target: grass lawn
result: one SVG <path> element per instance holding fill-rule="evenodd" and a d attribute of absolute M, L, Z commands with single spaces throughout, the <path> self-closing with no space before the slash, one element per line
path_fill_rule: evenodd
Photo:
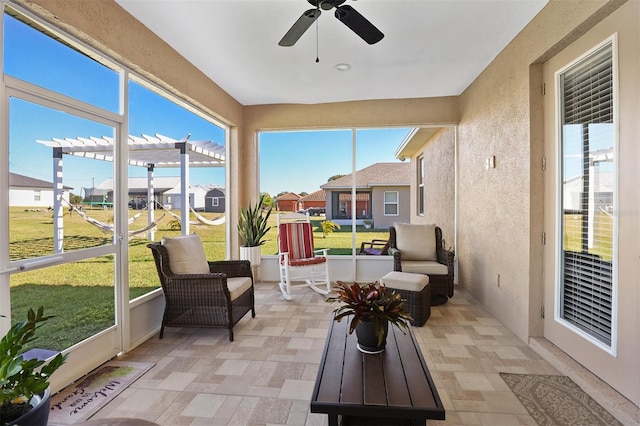
<path fill-rule="evenodd" d="M 108 255 L 11 275 L 10 279 L 12 314 L 13 323 L 25 319 L 28 308 L 45 307 L 45 314 L 56 316 L 42 326 L 46 328 L 30 346 L 58 350 L 62 350 L 112 325 L 114 321 L 114 255 Z M 18 260 L 53 254 L 53 215 L 51 211 L 10 207 L 10 260 Z M 150 250 L 146 246 L 146 233 L 129 240 L 129 282 L 130 300 L 158 288 L 159 283 Z M 69 214 L 65 208 L 64 225 L 64 251 L 68 252 L 88 248 L 109 245 L 112 237 L 85 220 L 76 213 Z M 315 248 L 330 248 L 329 255 L 351 255 L 352 238 L 350 226 L 345 226 L 324 237 L 321 226 L 322 217 L 313 217 Z M 198 234 L 202 240 L 208 260 L 225 259 L 225 226 L 192 225 L 189 230 Z M 178 223 L 168 213 L 158 221 L 155 239 L 180 235 Z M 388 238 L 388 230 L 365 229 L 358 226 L 356 247 L 359 248 L 362 241 Z M 262 248 L 262 255 L 277 255 L 277 240 L 276 217 L 271 215 L 272 228 L 267 236 L 267 242 Z M 84 211 L 91 217 L 106 223 L 113 222 L 113 211 L 96 209 Z M 129 226 L 133 230 L 144 227 L 146 223 L 146 212 Z M 206 218 L 213 219 L 217 213 L 202 213 Z M 141 211 L 129 210 L 130 217 Z M 156 219 L 160 218 L 163 212 L 157 210 Z"/>

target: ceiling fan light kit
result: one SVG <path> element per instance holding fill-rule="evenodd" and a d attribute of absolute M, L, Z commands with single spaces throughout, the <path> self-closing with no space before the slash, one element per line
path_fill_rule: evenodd
<path fill-rule="evenodd" d="M 380 41 L 385 35 L 362 15 L 349 5 L 340 6 L 347 0 L 306 0 L 311 4 L 317 8 L 306 10 L 283 37 L 279 43 L 280 46 L 287 47 L 293 46 L 298 40 L 319 17 L 321 14 L 321 10 L 330 10 L 335 7 L 335 17 L 343 23 L 366 42 L 371 45 Z"/>

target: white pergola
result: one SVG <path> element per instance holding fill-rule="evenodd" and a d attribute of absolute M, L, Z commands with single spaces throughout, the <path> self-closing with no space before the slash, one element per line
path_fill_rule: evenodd
<path fill-rule="evenodd" d="M 155 168 L 181 168 L 181 227 L 183 236 L 189 233 L 189 171 L 191 167 L 223 167 L 226 161 L 225 147 L 212 141 L 190 141 L 188 136 L 180 140 L 157 134 L 152 136 L 142 134 L 142 137 L 128 136 L 128 164 L 132 166 L 146 167 L 148 183 L 147 197 L 149 201 L 153 200 L 154 191 L 153 172 Z M 62 199 L 63 179 L 63 155 L 68 155 L 112 162 L 115 154 L 114 138 L 106 137 L 71 138 L 44 140 L 36 140 L 41 144 L 52 148 L 54 193 L 54 253 L 63 252 L 63 203 Z M 154 203 L 148 201 L 148 224 L 154 221 Z M 153 239 L 152 232 L 149 239 Z"/>

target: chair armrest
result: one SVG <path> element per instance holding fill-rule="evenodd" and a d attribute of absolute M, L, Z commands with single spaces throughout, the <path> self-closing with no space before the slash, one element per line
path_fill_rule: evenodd
<path fill-rule="evenodd" d="M 375 239 L 371 241 L 372 246 L 373 245 L 383 245 L 383 246 L 387 244 L 388 240 L 376 239 Z"/>
<path fill-rule="evenodd" d="M 325 257 L 329 255 L 328 254 L 329 248 L 324 248 L 322 249 L 316 249 L 315 248 L 314 253 L 320 254 Z"/>
<path fill-rule="evenodd" d="M 437 259 L 439 263 L 447 265 L 448 270 L 447 289 L 447 293 L 448 297 L 453 297 L 454 289 L 454 283 L 453 285 L 454 277 L 454 260 L 455 254 L 451 251 L 442 248 L 437 249 Z"/>
<path fill-rule="evenodd" d="M 212 273 L 221 273 L 225 274 L 229 277 L 252 277 L 252 274 L 250 262 L 247 260 L 227 260 L 225 261 L 209 261 L 209 268 Z"/>
<path fill-rule="evenodd" d="M 445 264 L 448 268 L 452 269 L 453 268 L 454 258 L 455 257 L 454 253 L 450 251 L 443 248 L 441 248 L 437 250 L 437 259 L 438 263 Z"/>
<path fill-rule="evenodd" d="M 371 244 L 367 242 L 362 242 L 361 245 L 360 249 L 358 254 L 365 254 L 364 250 L 365 248 L 365 244 Z"/>
<path fill-rule="evenodd" d="M 402 272 L 401 259 L 401 254 L 400 250 L 394 247 L 390 247 L 392 248 L 389 248 L 388 254 L 393 256 L 394 260 L 394 271 Z"/>

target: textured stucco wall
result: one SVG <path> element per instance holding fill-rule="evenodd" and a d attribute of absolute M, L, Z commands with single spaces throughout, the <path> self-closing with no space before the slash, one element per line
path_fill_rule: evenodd
<path fill-rule="evenodd" d="M 455 248 L 455 137 L 456 131 L 455 127 L 445 127 L 426 141 L 422 141 L 424 145 L 413 154 L 411 159 L 412 165 L 412 201 L 411 223 L 433 223 L 439 226 L 442 230 L 446 248 L 450 249 Z M 420 155 L 424 155 L 425 167 L 424 188 L 425 208 L 424 215 L 417 215 L 417 159 Z"/>
<path fill-rule="evenodd" d="M 541 202 L 542 175 L 533 172 L 542 158 L 532 158 L 532 153 L 540 153 L 539 146 L 531 148 L 532 141 L 540 145 L 539 128 L 531 128 L 532 123 L 539 126 L 539 118 L 529 110 L 536 105 L 536 99 L 530 95 L 536 88 L 531 87 L 530 67 L 551 56 L 574 41 L 624 2 L 620 1 L 570 0 L 552 0 L 496 58 L 460 97 L 461 116 L 458 138 L 459 165 L 459 237 L 457 251 L 459 266 L 459 279 L 487 309 L 526 342 L 531 330 L 539 330 L 541 320 L 535 303 L 531 300 L 532 294 L 539 294 L 542 281 L 540 262 L 531 261 L 532 252 L 541 253 L 542 235 L 533 231 L 542 229 L 543 218 L 540 209 L 532 208 L 531 203 Z M 485 170 L 485 159 L 496 155 L 496 168 Z M 540 78 L 534 67 L 534 78 Z"/>

